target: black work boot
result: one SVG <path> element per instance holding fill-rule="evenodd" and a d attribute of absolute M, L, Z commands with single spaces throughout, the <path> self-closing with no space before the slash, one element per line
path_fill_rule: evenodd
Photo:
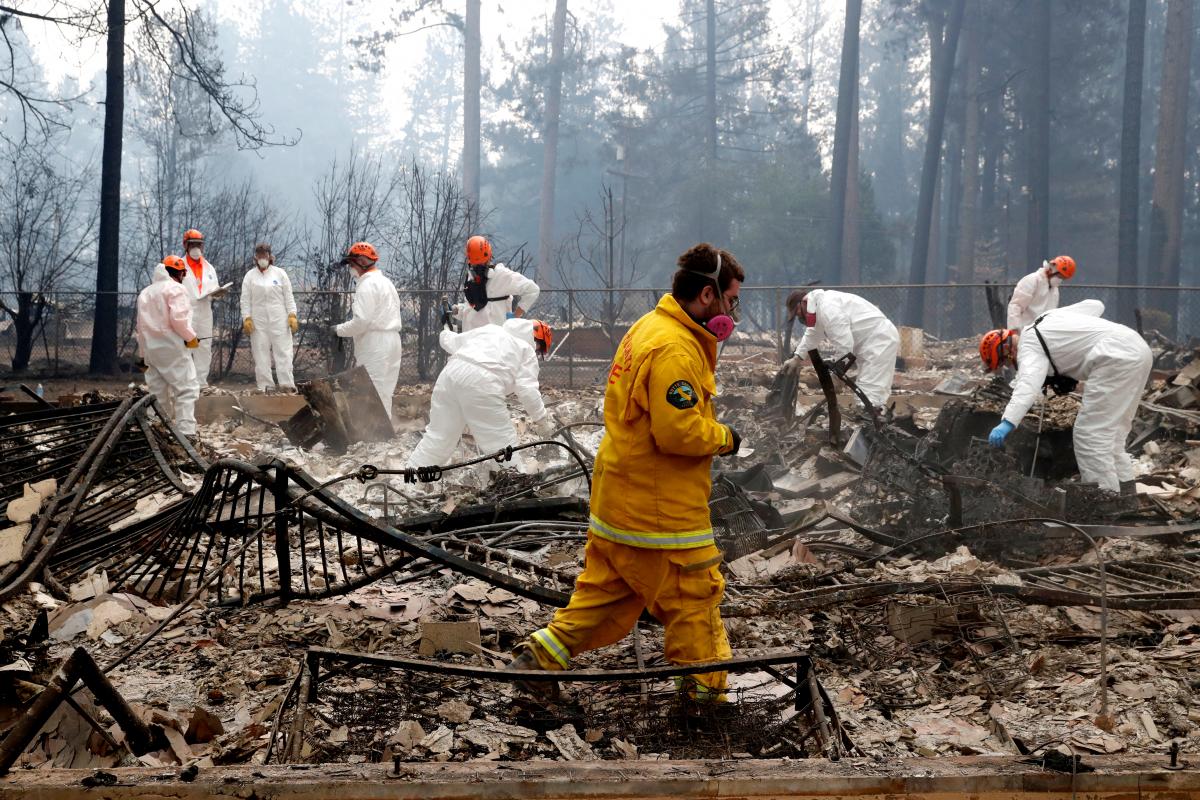
<path fill-rule="evenodd" d="M 557 699 L 559 695 L 559 686 L 557 682 L 549 681 L 513 681 L 513 687 L 542 701 L 552 701 Z M 531 671 L 541 671 L 542 667 L 533 651 L 532 646 L 527 643 L 521 643 L 514 648 L 515 657 L 506 665 L 505 670 L 516 671 L 524 670 Z"/>

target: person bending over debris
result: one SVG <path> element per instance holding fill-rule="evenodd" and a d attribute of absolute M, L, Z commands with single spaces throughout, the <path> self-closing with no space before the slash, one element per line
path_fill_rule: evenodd
<path fill-rule="evenodd" d="M 204 256 L 204 236 L 199 230 L 189 229 L 184 233 L 183 243 L 187 268 L 183 280 L 183 286 L 187 290 L 192 306 L 192 323 L 200 340 L 198 347 L 192 349 L 191 356 L 196 369 L 198 385 L 202 388 L 207 386 L 212 358 L 213 320 L 212 301 L 225 295 L 230 287 L 221 285 L 215 268 Z"/>
<path fill-rule="evenodd" d="M 299 328 L 296 305 L 289 277 L 285 271 L 276 265 L 270 244 L 260 243 L 255 247 L 255 264 L 243 278 L 241 292 L 241 311 L 243 318 L 243 331 L 249 335 L 258 388 L 264 391 L 274 386 L 271 369 L 272 355 L 279 384 L 282 388 L 296 390 L 293 375 L 293 347 L 292 336 Z"/>
<path fill-rule="evenodd" d="M 502 324 L 506 318 L 521 317 L 534 305 L 540 295 L 540 289 L 534 281 L 502 264 L 492 264 L 492 246 L 484 236 L 471 236 L 466 245 L 468 272 L 463 288 L 466 302 L 455 305 L 455 313 L 461 320 L 463 332 L 489 324 Z M 521 298 L 514 312 L 513 297 Z"/>
<path fill-rule="evenodd" d="M 646 609 L 665 625 L 665 654 L 672 663 L 686 665 L 729 659 L 731 652 L 719 610 L 725 583 L 718 568 L 723 556 L 715 545 L 708 504 L 713 456 L 736 454 L 741 440 L 736 431 L 716 420 L 714 406 L 717 344 L 732 334 L 744 270 L 731 254 L 702 242 L 680 256 L 669 294 L 632 326 L 620 344 L 609 373 L 604 405 L 605 433 L 596 455 L 584 567 L 567 606 L 557 611 L 551 623 L 517 645 L 509 669 L 567 669 L 570 657 L 622 640 Z M 724 700 L 726 672 L 709 672 L 685 681 L 690 695 L 699 699 Z M 554 693 L 553 684 L 518 685 L 534 694 Z"/>
<path fill-rule="evenodd" d="M 189 350 L 193 351 L 200 345 L 193 324 L 192 301 L 182 283 L 187 266 L 180 256 L 168 256 L 154 268 L 151 284 L 140 292 L 137 298 L 136 338 L 148 389 L 162 403 L 164 412 L 174 416 L 175 423 L 181 433 L 192 436 L 196 434 L 194 407 L 199 394 L 196 369 Z"/>
<path fill-rule="evenodd" d="M 1059 287 L 1062 281 L 1072 279 L 1076 270 L 1076 263 L 1070 256 L 1060 255 L 1048 261 L 1044 261 L 1041 268 L 1023 278 L 1016 284 L 1007 311 L 1007 328 L 1020 330 L 1046 312 L 1058 308 L 1059 300 Z"/>
<path fill-rule="evenodd" d="M 874 305 L 857 295 L 833 290 L 812 289 L 789 295 L 789 313 L 803 318 L 807 328 L 786 368 L 797 369 L 810 350 L 815 349 L 824 341 L 828 341 L 836 360 L 852 352 L 857 360 L 858 371 L 856 383 L 871 402 L 882 411 L 891 395 L 900 335 L 893 323 Z"/>
<path fill-rule="evenodd" d="M 509 319 L 502 326 L 488 325 L 461 333 L 443 329 L 439 337 L 440 346 L 451 355 L 438 377 L 432 392 L 428 425 L 420 442 L 407 462 L 412 467 L 448 465 L 464 431 L 468 426 L 481 453 L 491 453 L 519 442 L 505 399 L 515 393 L 532 421 L 539 436 L 544 437 L 553 434 L 554 420 L 546 411 L 540 392 L 538 358 L 549 352 L 552 336 L 549 326 L 539 320 Z"/>
<path fill-rule="evenodd" d="M 1023 330 L 993 330 L 982 336 L 979 353 L 988 371 L 1004 365 L 1016 365 L 1017 375 L 1011 399 L 988 441 L 995 447 L 1002 447 L 1006 437 L 1019 424 L 1045 386 L 1062 395 L 1072 391 L 1078 381 L 1087 381 L 1073 431 L 1074 450 L 1082 481 L 1112 492 L 1134 494 L 1134 467 L 1124 446 L 1152 366 L 1152 350 L 1132 328 L 1100 318 L 1105 306 L 1098 300 L 1087 300 L 1044 314 Z"/>
<path fill-rule="evenodd" d="M 357 242 L 350 247 L 342 262 L 353 269 L 356 282 L 351 319 L 335 326 L 335 333 L 341 337 L 353 337 L 355 358 L 367 371 L 390 421 L 393 413 L 393 397 L 400 370 L 402 353 L 400 304 L 396 287 L 376 266 L 379 256 L 374 247 L 367 242 Z"/>

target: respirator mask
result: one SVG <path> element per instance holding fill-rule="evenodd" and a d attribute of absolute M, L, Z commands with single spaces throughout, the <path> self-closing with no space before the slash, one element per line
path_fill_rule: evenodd
<path fill-rule="evenodd" d="M 700 324 L 707 330 L 720 342 L 727 340 L 732 334 L 736 327 L 737 304 L 734 302 L 730 304 L 730 313 L 719 313 Z M 710 273 L 698 273 L 712 279 L 718 298 L 723 297 L 719 283 L 719 276 L 722 263 L 720 252 L 717 251 L 715 268 Z"/>

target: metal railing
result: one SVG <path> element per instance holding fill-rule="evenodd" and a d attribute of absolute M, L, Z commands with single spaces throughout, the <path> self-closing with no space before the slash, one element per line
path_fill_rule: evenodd
<path fill-rule="evenodd" d="M 655 288 L 545 289 L 531 314 L 549 323 L 555 330 L 555 350 L 541 367 L 545 385 L 576 387 L 602 384 L 622 335 L 637 318 L 652 309 L 666 290 Z M 868 299 L 899 324 L 904 315 L 910 292 L 923 292 L 927 333 L 942 340 L 978 335 L 992 327 L 986 296 L 986 284 L 891 285 L 835 286 Z M 87 374 L 91 345 L 95 292 L 44 293 L 49 305 L 34 337 L 30 365 L 24 377 L 69 377 Z M 348 318 L 352 292 L 296 291 L 300 329 L 295 336 L 295 372 L 298 380 L 325 376 L 353 364 L 351 343 L 334 335 L 333 326 Z M 1106 303 L 1106 318 L 1116 318 L 1119 292 L 1136 293 L 1136 305 L 1142 308 L 1145 328 L 1165 331 L 1179 342 L 1200 336 L 1200 287 L 1173 288 L 1063 285 L 1062 305 L 1093 297 Z M 404 354 L 400 380 L 408 383 L 434 380 L 445 359 L 437 343 L 441 291 L 401 289 Z M 782 355 L 785 300 L 792 286 L 742 287 L 740 325 L 725 347 L 726 356 L 774 347 Z M 248 336 L 243 334 L 237 298 L 233 295 L 214 302 L 214 355 L 211 380 L 236 383 L 253 383 L 254 371 Z M 124 373 L 140 381 L 132 366 L 137 360 L 134 336 L 136 292 L 118 292 L 118 347 Z M 11 366 L 17 337 L 12 321 L 3 315 L 0 319 L 0 376 L 13 377 Z M 15 308 L 15 293 L 0 292 L 0 301 Z M 1001 286 L 998 293 L 1005 304 L 1012 288 Z"/>

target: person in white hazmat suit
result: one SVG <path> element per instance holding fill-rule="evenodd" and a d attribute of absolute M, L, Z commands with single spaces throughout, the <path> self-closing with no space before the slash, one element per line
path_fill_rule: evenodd
<path fill-rule="evenodd" d="M 468 331 L 489 324 L 502 324 L 506 318 L 523 317 L 536 302 L 540 294 L 540 289 L 534 281 L 500 263 L 492 264 L 492 248 L 489 241 L 483 236 L 473 236 L 467 241 L 466 252 L 469 273 L 464 286 L 466 302 L 455 305 L 455 315 L 461 320 L 461 330 Z M 520 298 L 515 311 L 512 306 L 514 296 Z"/>
<path fill-rule="evenodd" d="M 182 283 L 187 267 L 180 256 L 168 256 L 153 269 L 151 284 L 140 292 L 136 301 L 137 314 L 136 337 L 139 353 L 145 368 L 145 378 L 148 389 L 159 401 L 167 414 L 173 416 L 180 432 L 186 435 L 196 435 L 194 408 L 199 395 L 195 366 L 189 351 L 194 351 L 199 344 L 192 322 L 192 302 Z"/>
<path fill-rule="evenodd" d="M 450 357 L 438 377 L 432 392 L 428 425 L 420 442 L 407 461 L 410 467 L 443 466 L 450 463 L 464 430 L 469 429 L 480 452 L 486 454 L 519 442 L 506 402 L 508 394 L 515 394 L 529 416 L 539 436 L 548 436 L 553 432 L 554 420 L 546 411 L 540 392 L 538 359 L 549 351 L 553 333 L 542 321 L 514 318 L 497 325 L 489 325 L 460 333 L 443 329 L 438 340 Z M 514 456 L 514 462 L 520 467 L 520 459 Z"/>
<path fill-rule="evenodd" d="M 1063 280 L 1068 280 L 1074 276 L 1076 269 L 1076 262 L 1070 256 L 1060 255 L 1048 261 L 1044 261 L 1041 268 L 1020 279 L 1014 289 L 1007 311 L 1007 324 L 1009 329 L 1020 329 L 1031 323 L 1045 312 L 1058 308 L 1059 302 L 1059 287 Z"/>
<path fill-rule="evenodd" d="M 873 405 L 882 410 L 888 402 L 892 390 L 896 357 L 899 347 L 899 335 L 895 326 L 877 307 L 857 295 L 833 290 L 811 289 L 799 296 L 799 313 L 807 327 L 795 351 L 795 358 L 806 358 L 808 352 L 827 341 L 834 361 L 849 353 L 855 354 L 857 369 L 856 383 Z"/>
<path fill-rule="evenodd" d="M 390 421 L 393 413 L 393 397 L 399 374 L 402 354 L 400 301 L 394 284 L 377 268 L 378 254 L 373 246 L 365 242 L 357 242 L 349 248 L 343 262 L 354 270 L 356 285 L 352 306 L 352 319 L 334 326 L 337 336 L 353 338 L 356 361 L 366 369 Z"/>
<path fill-rule="evenodd" d="M 255 366 L 257 388 L 265 391 L 275 386 L 272 376 L 272 356 L 279 386 L 285 389 L 296 389 L 293 374 L 293 346 L 292 335 L 299 327 L 295 301 L 290 280 L 286 272 L 277 266 L 269 244 L 261 243 L 255 247 L 255 265 L 245 275 L 242 282 L 240 302 L 244 333 L 250 336 L 251 350 Z"/>
<path fill-rule="evenodd" d="M 212 301 L 225 295 L 229 286 L 221 286 L 214 266 L 203 256 L 204 238 L 200 230 L 190 229 L 183 236 L 185 254 L 184 259 L 188 268 L 184 276 L 183 283 L 192 303 L 193 325 L 200 343 L 191 353 L 196 369 L 198 385 L 202 388 L 207 386 L 212 358 L 213 320 Z"/>
<path fill-rule="evenodd" d="M 1152 365 L 1152 353 L 1146 342 L 1132 328 L 1100 318 L 1105 306 L 1098 300 L 1086 300 L 1044 314 L 1023 330 L 992 330 L 981 339 L 980 356 L 989 371 L 1005 365 L 1016 366 L 1017 374 L 1011 399 L 988 439 L 993 447 L 1002 447 L 1006 437 L 1019 424 L 1047 384 L 1061 394 L 1073 389 L 1076 381 L 1086 382 L 1073 433 L 1074 452 L 1082 481 L 1112 492 L 1134 493 L 1134 467 L 1124 447 Z"/>

